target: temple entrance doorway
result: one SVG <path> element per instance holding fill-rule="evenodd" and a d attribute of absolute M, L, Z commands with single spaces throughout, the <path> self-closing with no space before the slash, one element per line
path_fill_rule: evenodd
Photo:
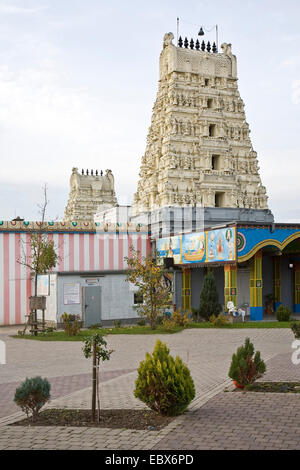
<path fill-rule="evenodd" d="M 250 269 L 248 268 L 239 268 L 238 270 L 237 283 L 238 303 L 237 307 L 240 308 L 247 309 L 247 314 L 249 314 L 250 304 Z M 250 318 L 247 315 L 246 318 Z"/>

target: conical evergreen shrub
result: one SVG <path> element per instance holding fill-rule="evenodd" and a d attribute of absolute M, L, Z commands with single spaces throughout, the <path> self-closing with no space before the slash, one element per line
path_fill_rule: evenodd
<path fill-rule="evenodd" d="M 218 316 L 222 308 L 220 304 L 215 280 L 213 272 L 209 271 L 204 278 L 202 290 L 200 296 L 200 302 L 199 313 L 201 317 L 208 321 L 212 315 Z"/>
<path fill-rule="evenodd" d="M 259 350 L 254 354 L 254 347 L 249 338 L 246 338 L 244 346 L 239 347 L 236 353 L 232 355 L 232 360 L 229 372 L 229 377 L 236 381 L 238 385 L 245 386 L 251 384 L 265 372 L 266 368 L 264 361 L 261 358 Z"/>
<path fill-rule="evenodd" d="M 163 415 L 174 416 L 183 413 L 195 396 L 195 390 L 194 383 L 188 368 L 177 355 L 175 359 L 168 353 L 170 352 L 166 344 L 157 339 L 155 347 L 152 354 L 146 352 L 146 359 L 140 363 L 138 370 L 138 376 L 134 393 L 135 397 L 141 400 L 153 410 Z"/>

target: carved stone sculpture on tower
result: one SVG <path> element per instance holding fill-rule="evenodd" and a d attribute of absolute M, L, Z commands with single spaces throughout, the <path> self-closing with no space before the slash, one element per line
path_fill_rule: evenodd
<path fill-rule="evenodd" d="M 138 188 L 134 198 L 134 213 L 137 215 L 142 212 L 154 210 L 171 204 L 184 206 L 194 204 L 205 207 L 268 209 L 266 190 L 262 185 L 258 170 L 257 154 L 253 150 L 249 135 L 249 127 L 246 121 L 243 102 L 238 91 L 236 58 L 232 53 L 230 44 L 225 43 L 221 45 L 222 53 L 191 49 L 173 45 L 173 33 L 166 33 L 163 40 L 163 49 L 160 55 L 159 85 L 148 136 L 146 150 L 142 160 Z"/>
<path fill-rule="evenodd" d="M 80 174 L 77 168 L 73 168 L 70 180 L 70 188 L 69 199 L 65 211 L 64 220 L 68 221 L 79 220 L 94 220 L 95 213 L 118 205 L 115 193 L 114 182 L 112 171 L 107 169 L 104 176 L 102 170 L 99 175 L 97 170 L 93 175 L 93 171 Z"/>

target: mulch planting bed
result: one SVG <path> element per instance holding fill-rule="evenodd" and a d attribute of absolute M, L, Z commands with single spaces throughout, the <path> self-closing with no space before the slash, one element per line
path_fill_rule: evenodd
<path fill-rule="evenodd" d="M 106 409 L 100 411 L 100 422 L 91 423 L 91 410 L 57 409 L 50 409 L 42 412 L 38 415 L 37 419 L 33 422 L 31 418 L 22 420 L 12 424 L 12 426 L 58 426 L 81 427 L 96 427 L 143 430 L 147 429 L 154 430 L 159 430 L 168 425 L 175 417 L 162 416 L 151 410 Z"/>
<path fill-rule="evenodd" d="M 246 391 L 257 392 L 262 392 L 285 393 L 300 393 L 300 382 L 256 382 L 256 383 L 249 385 L 244 389 L 235 389 L 235 391 L 242 391 L 248 392 Z"/>

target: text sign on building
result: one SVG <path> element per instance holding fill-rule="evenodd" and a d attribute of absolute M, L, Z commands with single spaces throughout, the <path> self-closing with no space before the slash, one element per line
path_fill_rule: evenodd
<path fill-rule="evenodd" d="M 89 278 L 85 280 L 85 284 L 88 286 L 97 286 L 101 285 L 99 283 L 99 278 Z"/>
<path fill-rule="evenodd" d="M 179 235 L 174 237 L 162 238 L 156 240 L 156 245 L 158 254 L 160 258 L 169 257 L 174 257 L 174 264 L 212 263 L 236 261 L 236 227 L 225 228 Z"/>
<path fill-rule="evenodd" d="M 65 283 L 63 287 L 64 301 L 64 305 L 80 304 L 80 284 L 78 283 Z"/>

